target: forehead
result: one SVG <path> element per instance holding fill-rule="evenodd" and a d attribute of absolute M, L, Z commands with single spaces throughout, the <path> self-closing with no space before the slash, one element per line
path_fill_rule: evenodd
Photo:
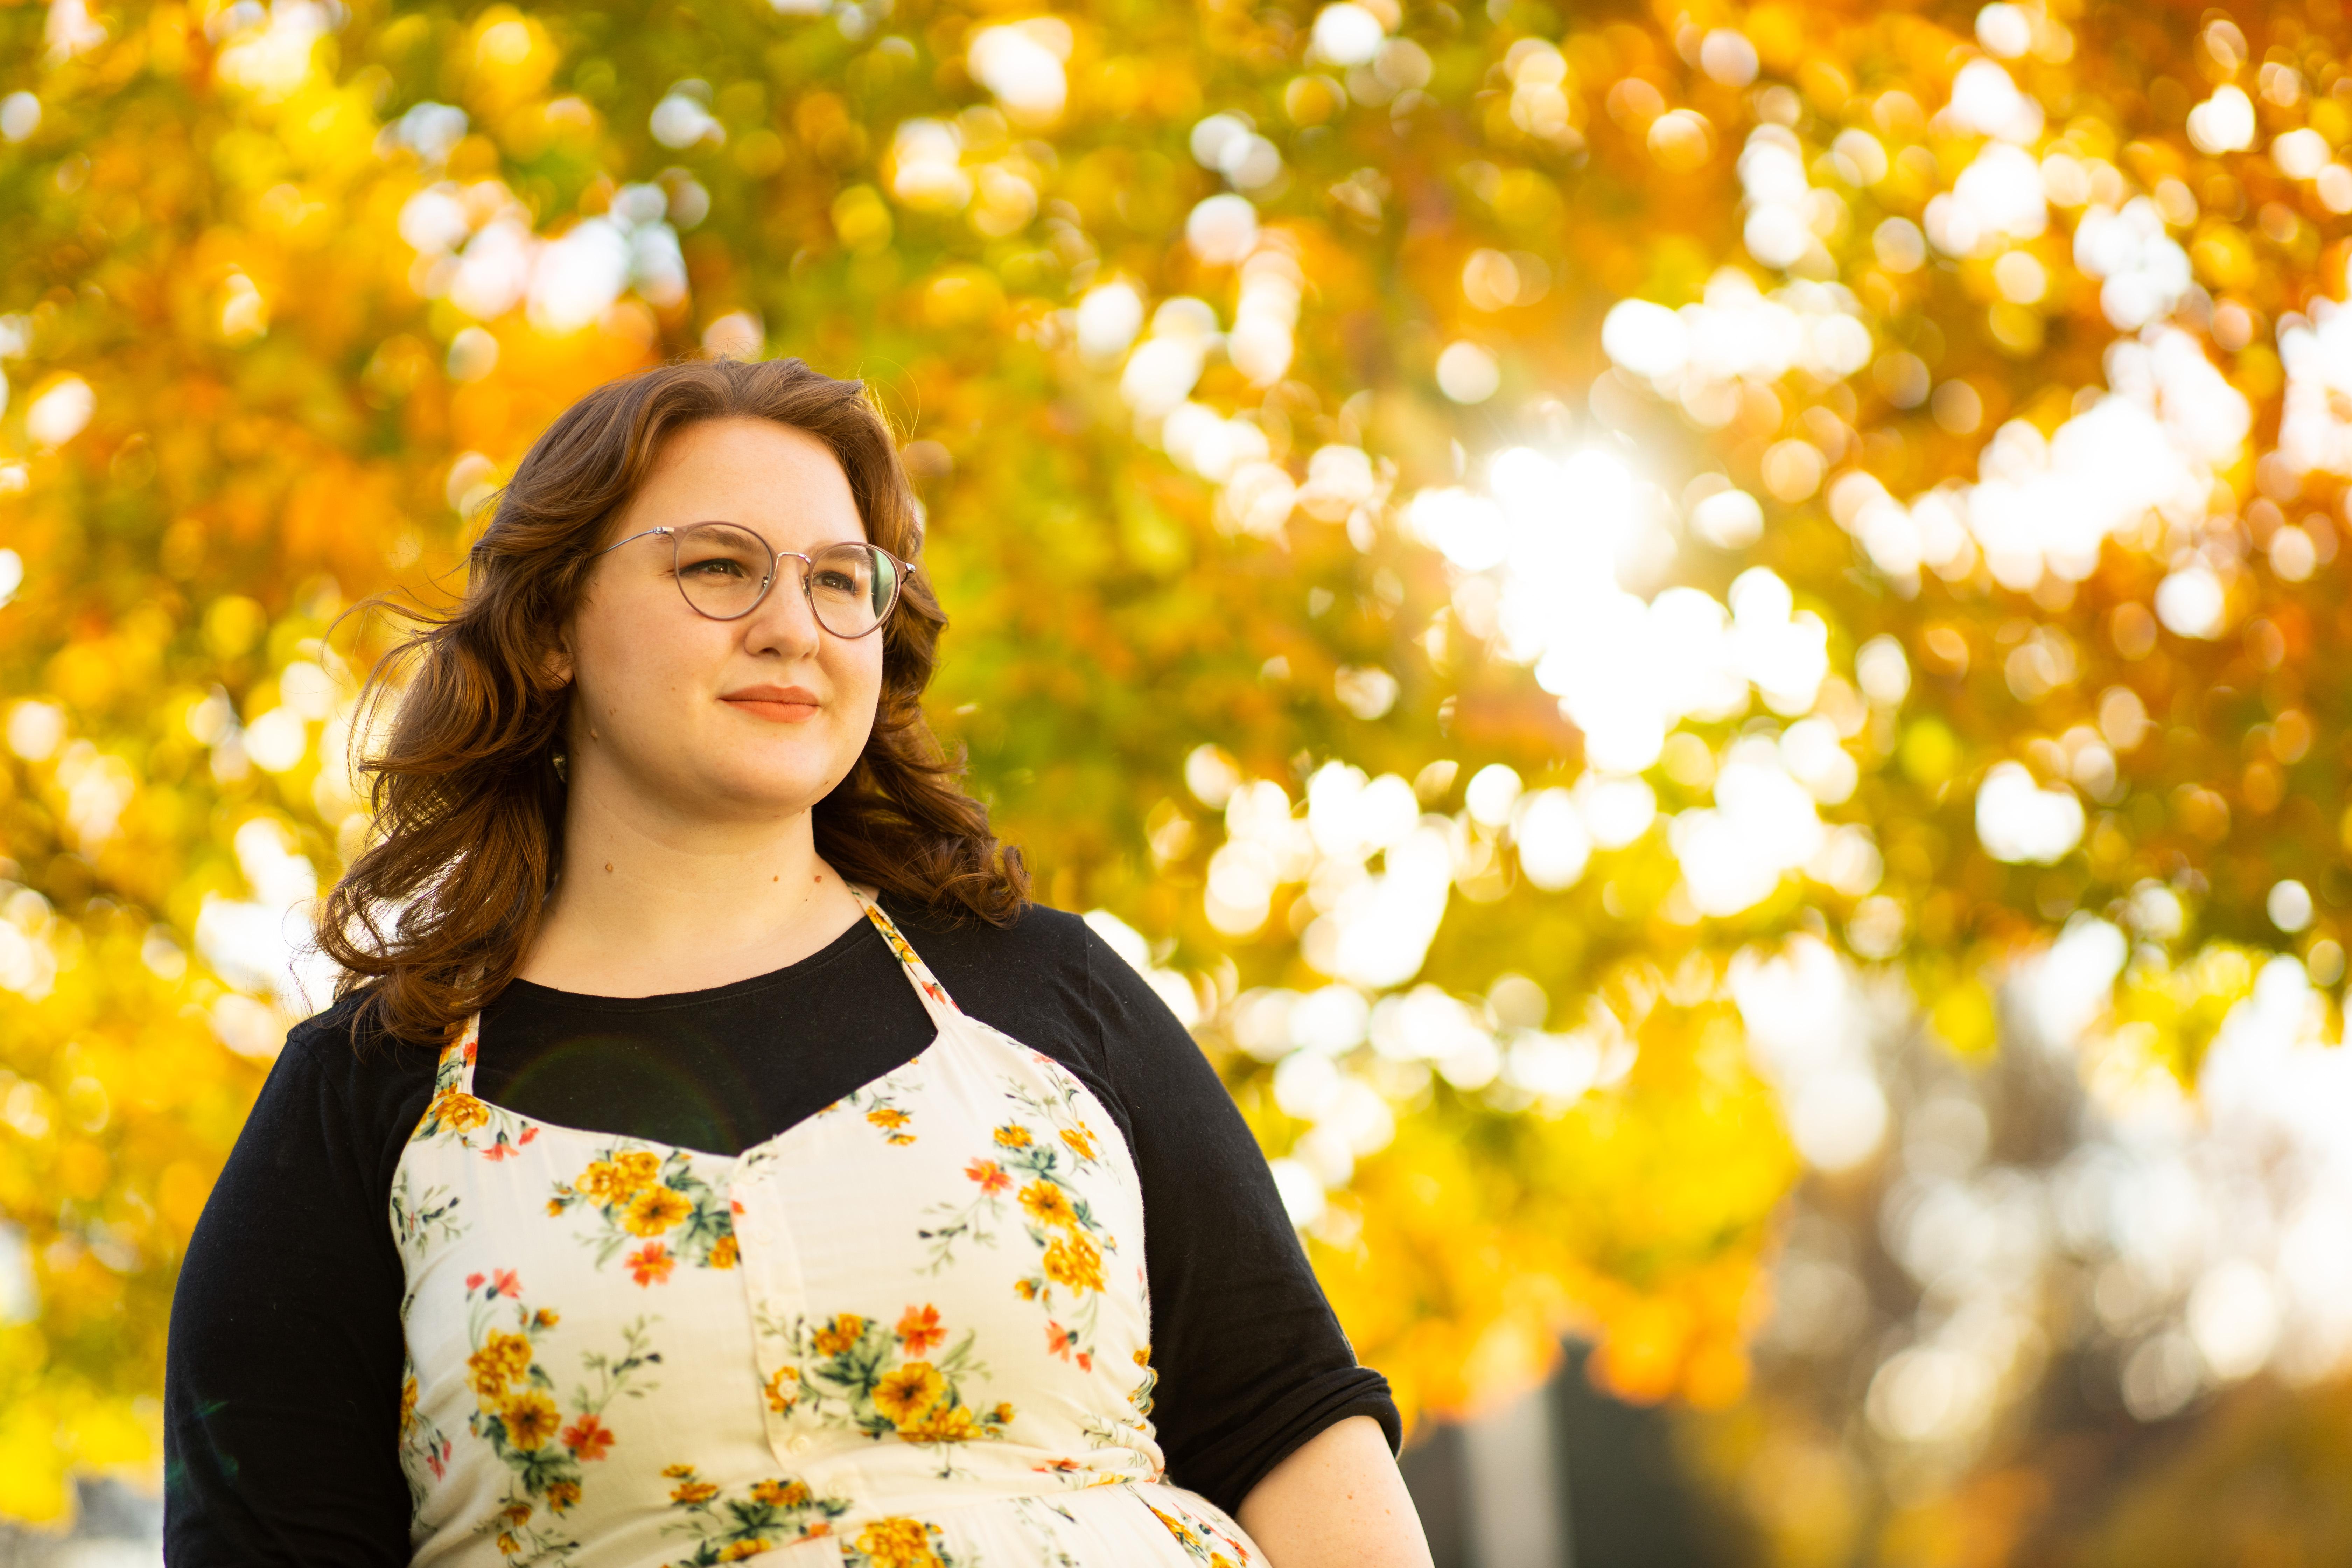
<path fill-rule="evenodd" d="M 776 550 L 805 551 L 812 545 L 865 539 L 866 533 L 847 477 L 826 444 L 803 430 L 766 419 L 738 417 L 698 422 L 676 432 L 665 441 L 628 509 L 629 529 L 712 521 L 730 521 L 761 535 Z"/>

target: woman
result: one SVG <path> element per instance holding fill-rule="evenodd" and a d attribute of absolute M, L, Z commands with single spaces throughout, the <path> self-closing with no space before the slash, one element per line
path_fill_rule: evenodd
<path fill-rule="evenodd" d="M 1162 1004 L 1081 921 L 1026 902 L 1024 875 L 930 742 L 919 709 L 943 617 L 919 568 L 919 531 L 891 436 L 861 389 L 793 362 L 675 363 L 599 389 L 562 416 L 525 458 L 478 545 L 464 600 L 404 646 L 415 667 L 373 771 L 379 838 L 328 898 L 320 940 L 346 973 L 336 1005 L 292 1031 L 192 1239 L 174 1303 L 167 1379 L 168 1551 L 173 1563 L 694 1564 L 769 1554 L 780 1564 L 1109 1568 L 1154 1563 L 1427 1564 L 1429 1553 L 1391 1458 L 1399 1421 L 1381 1378 L 1358 1365 L 1307 1268 L 1256 1149 L 1211 1068 Z"/>

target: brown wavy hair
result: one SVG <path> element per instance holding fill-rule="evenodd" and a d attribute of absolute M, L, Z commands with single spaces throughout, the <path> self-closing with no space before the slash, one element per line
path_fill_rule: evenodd
<path fill-rule="evenodd" d="M 590 574 L 592 550 L 640 488 L 667 437 L 696 422 L 743 416 L 772 420 L 821 440 L 841 463 L 870 542 L 904 559 L 919 561 L 921 527 L 890 426 L 863 383 L 827 376 L 797 361 L 699 360 L 666 364 L 599 387 L 561 414 L 524 457 L 470 552 L 468 580 L 454 606 L 439 611 L 374 597 L 346 614 L 380 606 L 418 625 L 370 670 L 359 708 L 368 717 L 410 668 L 379 749 L 354 763 L 368 778 L 375 842 L 354 860 L 323 901 L 317 945 L 338 965 L 337 1004 L 355 996 L 351 1029 L 436 1045 L 509 984 L 530 948 L 562 863 L 566 794 L 562 761 L 571 685 L 548 675 L 544 660 Z M 997 843 L 983 806 L 961 789 L 961 759 L 942 752 L 920 710 L 945 617 L 922 569 L 910 574 L 885 628 L 881 689 L 874 730 L 855 768 L 813 811 L 815 850 L 842 874 L 950 918 L 1010 924 L 1028 900 L 1028 878 L 1018 850 Z"/>

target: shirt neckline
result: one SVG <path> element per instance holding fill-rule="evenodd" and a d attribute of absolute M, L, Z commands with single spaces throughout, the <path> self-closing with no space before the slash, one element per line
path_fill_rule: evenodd
<path fill-rule="evenodd" d="M 486 1016 L 504 1009 L 510 999 L 585 1014 L 638 1014 L 678 1010 L 739 999 L 803 978 L 845 959 L 858 949 L 862 932 L 879 942 L 882 934 L 862 912 L 852 924 L 817 951 L 776 969 L 711 987 L 630 997 L 573 992 L 518 977 L 511 980 L 483 1010 Z"/>

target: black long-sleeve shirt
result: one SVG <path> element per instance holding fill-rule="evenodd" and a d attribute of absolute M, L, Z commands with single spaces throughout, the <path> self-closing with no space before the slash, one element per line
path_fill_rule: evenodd
<path fill-rule="evenodd" d="M 404 1277 L 386 1213 L 394 1168 L 432 1090 L 433 1052 L 389 1043 L 351 1044 L 349 999 L 291 1031 L 193 1236 L 173 1306 L 165 1395 L 167 1552 L 173 1564 L 406 1563 L 410 1499 L 397 1458 Z M 1370 1414 L 1398 1445 L 1400 1420 L 1381 1376 L 1359 1365 L 1307 1266 L 1260 1152 L 1212 1067 L 1159 995 L 1079 919 L 1034 905 L 1010 928 L 946 925 L 887 899 L 884 906 L 963 1010 L 1059 1062 L 1100 1098 L 1134 1154 L 1148 1216 L 1145 1245 L 1159 1379 L 1153 1416 L 1171 1479 L 1231 1510 L 1283 1457 L 1339 1418 Z M 705 990 L 636 998 L 588 997 L 516 980 L 483 1012 L 474 1087 L 480 1098 L 544 1121 L 731 1155 L 774 1135 L 918 1054 L 934 1028 L 887 943 L 864 919 L 814 955 L 773 973 Z"/>

